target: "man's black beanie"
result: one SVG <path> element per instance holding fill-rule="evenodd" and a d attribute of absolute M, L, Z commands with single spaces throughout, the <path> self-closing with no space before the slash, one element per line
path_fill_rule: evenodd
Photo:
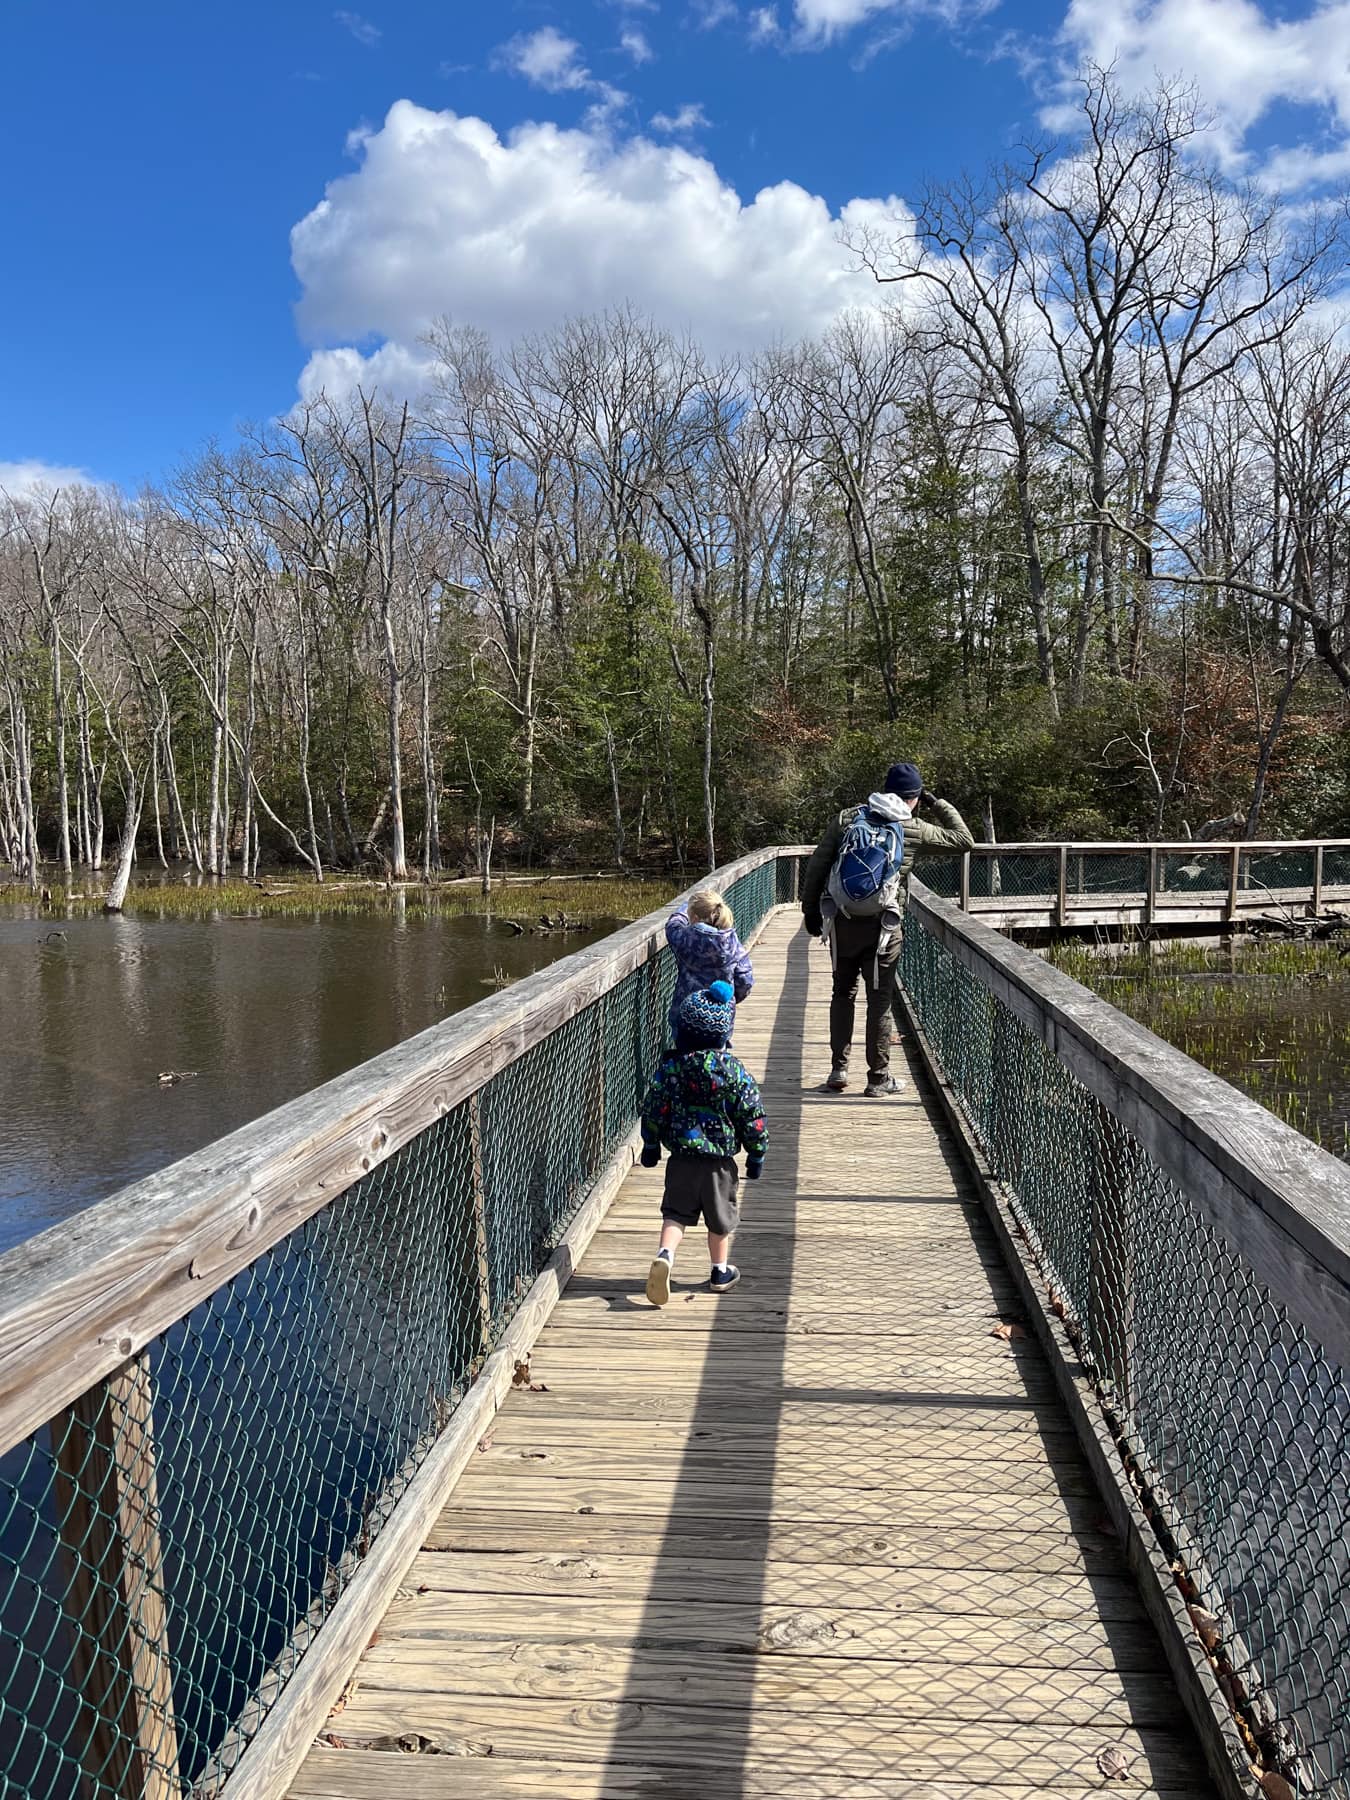
<path fill-rule="evenodd" d="M 920 772 L 914 764 L 907 762 L 897 762 L 891 766 L 887 772 L 884 783 L 884 791 L 895 794 L 906 801 L 916 799 L 923 791 L 924 784 Z"/>

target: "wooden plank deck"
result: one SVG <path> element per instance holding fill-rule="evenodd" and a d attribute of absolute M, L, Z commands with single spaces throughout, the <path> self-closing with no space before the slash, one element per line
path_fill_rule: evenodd
<path fill-rule="evenodd" d="M 634 1171 L 532 1357 L 538 1392 L 514 1392 L 436 1525 L 363 1661 L 347 1699 L 291 1787 L 296 1800 L 886 1800 L 1029 1800 L 1033 1792 L 1209 1795 L 1203 1764 L 1037 1348 L 990 1334 L 1016 1306 L 989 1229 L 913 1086 L 891 1103 L 826 1095 L 828 961 L 787 912 L 772 920 L 756 951 L 757 986 L 738 1023 L 736 1048 L 764 1083 L 772 1140 L 764 1180 L 743 1190 L 742 1285 L 719 1299 L 705 1292 L 706 1246 L 687 1237 L 668 1309 L 650 1309 L 642 1290 L 656 1236 L 661 1172 Z M 1131 1760 L 1125 1780 L 1107 1781 L 1097 1759 L 1116 1746 Z M 393 1755 L 408 1734 L 439 1754 Z"/>

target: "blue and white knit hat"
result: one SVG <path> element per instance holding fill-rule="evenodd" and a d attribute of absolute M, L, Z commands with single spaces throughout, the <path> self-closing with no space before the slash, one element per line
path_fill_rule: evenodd
<path fill-rule="evenodd" d="M 688 996 L 681 1006 L 678 1017 L 681 1028 L 687 1038 L 708 1045 L 724 1043 L 730 1038 L 734 1020 L 734 997 L 732 988 L 726 981 L 717 980 L 706 989 Z"/>

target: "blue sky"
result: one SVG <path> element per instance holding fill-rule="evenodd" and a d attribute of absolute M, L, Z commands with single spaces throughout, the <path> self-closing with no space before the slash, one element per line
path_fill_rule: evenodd
<path fill-rule="evenodd" d="M 0 200 L 10 273 L 0 288 L 0 466 L 41 463 L 127 484 L 160 477 L 209 437 L 286 408 L 301 383 L 406 376 L 426 324 L 441 311 L 503 333 L 545 324 L 560 313 L 623 298 L 734 345 L 815 327 L 858 289 L 841 280 L 840 213 L 1000 156 L 1052 114 L 1059 80 L 1081 54 L 1120 55 L 1125 75 L 1144 80 L 1158 67 L 1199 76 L 1219 115 L 1217 145 L 1235 168 L 1274 168 L 1291 188 L 1344 181 L 1350 98 L 1350 3 L 1317 8 L 1224 0 L 1074 0 L 1068 6 L 961 0 L 781 0 L 775 9 L 732 0 L 521 0 L 495 8 L 448 0 L 363 0 L 359 10 L 292 0 L 64 0 L 8 0 L 3 20 L 12 175 Z"/>

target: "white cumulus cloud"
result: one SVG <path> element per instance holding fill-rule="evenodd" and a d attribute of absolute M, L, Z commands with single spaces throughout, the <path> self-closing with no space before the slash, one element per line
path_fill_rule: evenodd
<path fill-rule="evenodd" d="M 503 45 L 498 53 L 500 63 L 541 88 L 553 92 L 583 89 L 591 83 L 590 73 L 581 58 L 578 41 L 566 37 L 552 26 L 545 26 L 531 33 L 519 35 Z"/>
<path fill-rule="evenodd" d="M 574 315 L 629 304 L 674 329 L 689 328 L 714 349 L 742 349 L 818 331 L 848 305 L 875 304 L 878 289 L 856 269 L 839 238 L 900 211 L 895 199 L 854 199 L 835 215 L 823 199 L 786 180 L 743 200 L 707 159 L 679 146 L 533 122 L 502 137 L 485 121 L 400 100 L 380 128 L 355 139 L 358 167 L 330 183 L 324 198 L 292 231 L 292 259 L 302 290 L 298 324 L 316 350 L 302 378 L 302 391 L 359 379 L 411 380 L 421 357 L 419 340 L 442 314 L 508 339 Z"/>
<path fill-rule="evenodd" d="M 333 15 L 335 21 L 341 25 L 360 43 L 368 47 L 374 47 L 382 37 L 381 29 L 358 14 L 349 10 L 336 10 Z"/>
<path fill-rule="evenodd" d="M 621 47 L 637 66 L 654 60 L 654 53 L 646 36 L 640 29 L 629 27 L 622 32 L 620 40 Z"/>
<path fill-rule="evenodd" d="M 685 103 L 674 114 L 658 113 L 651 120 L 652 129 L 660 133 L 670 135 L 682 135 L 706 128 L 709 123 L 701 103 Z"/>
<path fill-rule="evenodd" d="M 1288 102 L 1329 112 L 1339 130 L 1350 133 L 1350 4 L 1345 0 L 1307 7 L 1296 16 L 1266 12 L 1251 0 L 1071 0 L 1060 38 L 1071 59 L 1113 67 L 1126 90 L 1144 91 L 1161 75 L 1191 79 L 1214 114 L 1218 146 L 1232 161 L 1242 157 L 1246 136 L 1275 103 Z M 1346 152 L 1293 145 L 1271 165 L 1276 177 L 1295 184 L 1317 179 L 1339 179 L 1345 170 Z M 1309 124 L 1320 137 L 1320 119 Z"/>
<path fill-rule="evenodd" d="M 15 499 L 78 487 L 93 488 L 103 486 L 88 471 L 75 466 L 51 464 L 37 459 L 0 460 L 0 491 Z"/>
<path fill-rule="evenodd" d="M 629 105 L 629 95 L 606 81 L 594 77 L 582 58 L 580 44 L 546 25 L 532 33 L 517 36 L 499 48 L 494 59 L 498 66 L 507 68 L 549 92 L 579 91 L 595 96 L 585 115 L 588 128 L 600 131 L 609 126 Z"/>
<path fill-rule="evenodd" d="M 929 18 L 949 27 L 954 27 L 993 10 L 999 0 L 795 0 L 794 16 L 797 27 L 797 41 L 818 46 L 828 43 L 859 26 L 885 15 L 908 23 L 921 18 Z"/>

